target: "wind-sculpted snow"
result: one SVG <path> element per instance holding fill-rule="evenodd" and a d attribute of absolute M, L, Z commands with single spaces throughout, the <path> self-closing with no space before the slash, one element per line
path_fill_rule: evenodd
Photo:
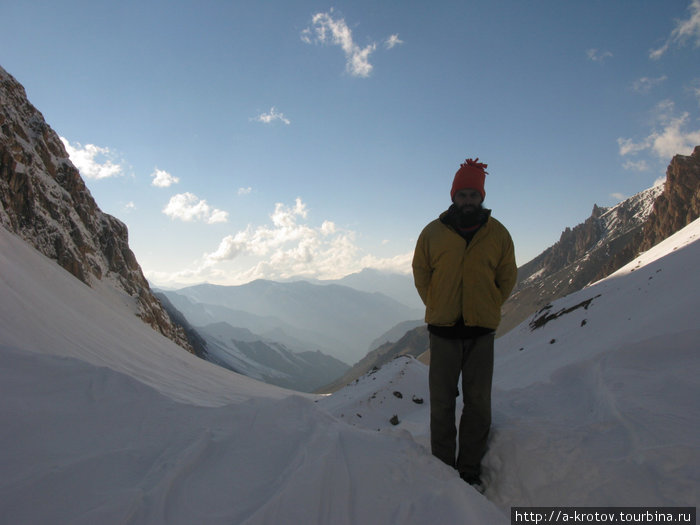
<path fill-rule="evenodd" d="M 694 223 L 599 283 L 554 302 L 547 323 L 533 323 L 537 315 L 497 341 L 493 399 L 494 425 L 484 465 L 487 497 L 506 511 L 512 506 L 694 506 L 697 502 L 698 473 L 700 469 L 700 329 L 696 328 L 699 303 L 700 220 Z M 428 408 L 391 397 L 390 392 L 426 392 L 428 370 L 415 360 L 401 357 L 374 373 L 369 374 L 320 402 L 338 417 L 357 427 L 388 429 L 393 413 L 401 420 L 395 429 L 409 431 L 417 442 L 429 448 Z"/>
<path fill-rule="evenodd" d="M 0 403 L 3 478 L 0 488 L 0 514 L 7 523 L 61 523 L 84 524 L 105 523 L 184 524 L 338 524 L 458 522 L 470 517 L 480 523 L 505 523 L 505 518 L 497 510 L 405 435 L 388 435 L 351 428 L 326 413 L 309 400 L 293 395 L 282 400 L 254 399 L 221 407 L 200 407 L 178 403 L 126 375 L 70 358 L 37 355 L 3 347 L 0 381 L 6 394 Z"/>
<path fill-rule="evenodd" d="M 484 464 L 485 498 L 460 480 L 456 473 L 429 454 L 427 368 L 412 357 L 400 357 L 329 396 L 298 395 L 230 372 L 192 356 L 136 319 L 119 295 L 87 287 L 13 235 L 0 228 L 0 466 L 0 515 L 9 523 L 262 524 L 507 523 L 510 506 L 695 506 L 700 468 L 700 330 L 697 326 L 700 248 L 698 220 L 604 280 L 552 304 L 551 312 L 562 312 L 534 331 L 527 322 L 497 341 L 493 399 L 494 426 Z"/>
<path fill-rule="evenodd" d="M 511 388 L 548 380 L 551 373 L 562 367 L 617 348 L 629 343 L 639 342 L 663 334 L 674 334 L 696 328 L 699 308 L 700 274 L 697 270 L 700 257 L 700 221 L 696 221 L 684 229 L 643 254 L 607 278 L 555 302 L 549 310 L 554 313 L 570 310 L 570 313 L 548 322 L 544 328 L 534 329 L 527 321 L 496 341 L 499 353 L 495 379 L 496 385 Z M 589 308 L 574 308 L 587 301 L 591 301 Z M 533 321 L 539 317 L 535 313 Z"/>
<path fill-rule="evenodd" d="M 107 290 L 89 288 L 5 230 L 0 228 L 0 437 L 0 514 L 7 523 L 136 524 L 340 524 L 458 522 L 507 523 L 507 518 L 496 507 L 464 483 L 405 432 L 379 432 L 350 427 L 314 403 L 317 396 L 303 396 L 243 377 L 194 357 L 141 322 Z"/>
<path fill-rule="evenodd" d="M 78 281 L 71 275 L 7 230 L 0 227 L 0 344 L 29 351 L 77 358 L 99 366 L 105 366 L 127 374 L 178 400 L 199 405 L 221 405 L 254 396 L 284 398 L 287 392 L 239 375 L 233 382 L 230 372 L 187 353 L 140 321 L 136 323 L 130 305 L 125 303 L 125 297 L 107 285 L 103 286 L 98 282 L 91 288 Z"/>
<path fill-rule="evenodd" d="M 536 383 L 522 389 L 496 390 L 495 429 L 486 463 L 491 476 L 490 495 L 496 504 L 506 506 L 517 500 L 523 505 L 654 506 L 695 505 L 697 501 L 697 474 L 700 470 L 698 439 L 700 433 L 697 372 L 700 361 L 697 353 L 700 330 L 691 330 L 671 336 L 661 336 L 627 345 L 560 369 L 545 383 Z"/>
<path fill-rule="evenodd" d="M 700 454 L 700 329 L 696 326 L 699 303 L 700 220 L 695 222 L 639 257 L 606 279 L 554 303 L 551 312 L 563 312 L 539 328 L 527 322 L 497 341 L 497 356 L 494 382 L 495 428 L 486 462 L 487 471 L 492 473 L 489 496 L 502 507 L 517 501 L 524 505 L 652 506 L 696 505 Z M 589 300 L 587 309 L 575 307 Z"/>
<path fill-rule="evenodd" d="M 429 396 L 428 387 L 427 366 L 409 356 L 395 358 L 391 363 L 377 370 L 373 370 L 339 391 L 318 401 L 319 405 L 340 419 L 353 426 L 380 431 L 386 431 L 396 427 L 409 431 L 417 442 L 429 449 L 429 437 L 427 427 Z"/>

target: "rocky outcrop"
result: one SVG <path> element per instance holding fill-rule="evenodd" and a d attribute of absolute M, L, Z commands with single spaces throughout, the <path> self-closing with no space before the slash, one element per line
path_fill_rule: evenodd
<path fill-rule="evenodd" d="M 644 227 L 644 234 L 637 251 L 643 252 L 665 239 L 700 217 L 700 146 L 696 146 L 692 154 L 688 156 L 680 155 L 675 155 L 667 169 L 663 194 L 655 202 L 653 211 Z"/>
<path fill-rule="evenodd" d="M 675 155 L 667 169 L 663 192 L 655 201 L 651 212 L 641 229 L 637 231 L 624 248 L 617 253 L 604 265 L 596 276 L 596 280 L 604 278 L 634 259 L 637 255 L 649 249 L 678 231 L 700 217 L 700 146 L 696 146 L 691 156 Z"/>
<path fill-rule="evenodd" d="M 594 207 L 591 217 L 582 224 L 563 232 L 560 241 L 519 269 L 519 280 L 514 292 L 503 308 L 503 320 L 499 329 L 499 334 L 505 333 L 543 306 L 553 300 L 578 290 L 590 283 L 601 279 L 616 271 L 637 256 L 700 217 L 700 145 L 690 156 L 675 155 L 668 167 L 664 184 L 642 192 L 610 209 Z"/>
<path fill-rule="evenodd" d="M 531 261 L 520 267 L 518 271 L 518 282 L 511 296 L 505 304 L 502 311 L 503 317 L 497 335 L 504 334 L 551 301 L 574 292 L 599 279 L 604 268 L 609 268 L 612 261 L 616 260 L 642 232 L 645 223 L 652 212 L 654 203 L 663 191 L 663 186 L 654 186 L 610 208 L 605 208 L 594 205 L 591 216 L 581 224 L 564 230 L 559 241 Z"/>
<path fill-rule="evenodd" d="M 182 329 L 173 322 L 154 296 L 128 243 L 128 230 L 122 222 L 100 210 L 68 155 L 59 137 L 48 125 L 39 111 L 28 101 L 24 88 L 0 66 L 0 225 L 13 232 L 89 286 L 93 286 L 98 282 L 108 284 L 129 297 L 136 314 L 151 326 L 190 351 L 192 350 Z"/>

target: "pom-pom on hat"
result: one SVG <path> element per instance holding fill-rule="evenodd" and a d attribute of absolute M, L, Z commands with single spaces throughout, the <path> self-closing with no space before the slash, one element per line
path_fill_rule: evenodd
<path fill-rule="evenodd" d="M 452 201 L 457 192 L 466 188 L 478 190 L 482 196 L 482 202 L 485 198 L 485 191 L 484 187 L 487 164 L 479 162 L 478 158 L 474 159 L 467 159 L 460 167 L 456 173 L 452 184 L 451 195 Z"/>

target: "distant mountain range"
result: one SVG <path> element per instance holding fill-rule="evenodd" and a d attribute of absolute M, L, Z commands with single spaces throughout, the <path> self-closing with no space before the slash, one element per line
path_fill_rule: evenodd
<path fill-rule="evenodd" d="M 409 307 L 381 293 L 363 291 L 325 281 L 308 282 L 304 281 L 280 282 L 259 280 L 240 286 L 197 285 L 173 291 L 159 291 L 158 295 L 174 309 L 172 316 L 182 315 L 204 341 L 206 350 L 203 357 L 222 366 L 269 383 L 303 391 L 313 391 L 335 380 L 377 344 L 399 337 L 409 329 L 420 324 L 421 309 Z M 374 271 L 365 271 L 344 281 L 369 289 L 384 276 Z M 406 276 L 387 274 L 386 282 L 395 283 L 388 288 L 399 289 L 398 282 L 411 283 Z"/>
<path fill-rule="evenodd" d="M 421 318 L 422 312 L 417 308 L 411 308 L 381 293 L 369 293 L 336 284 L 315 284 L 304 281 L 282 283 L 264 280 L 258 280 L 241 286 L 219 286 L 207 284 L 193 286 L 174 291 L 162 292 L 185 316 L 193 325 L 200 327 L 214 323 L 225 322 L 234 327 L 245 328 L 263 338 L 280 342 L 294 351 L 320 351 L 349 364 L 355 363 L 369 351 L 371 343 L 397 324 L 408 320 Z"/>
<path fill-rule="evenodd" d="M 392 273 L 369 268 L 366 268 L 361 271 L 336 280 L 309 281 L 318 284 L 336 284 L 344 286 L 369 293 L 381 293 L 405 305 L 422 311 L 424 307 L 422 302 L 415 288 L 412 275 Z"/>

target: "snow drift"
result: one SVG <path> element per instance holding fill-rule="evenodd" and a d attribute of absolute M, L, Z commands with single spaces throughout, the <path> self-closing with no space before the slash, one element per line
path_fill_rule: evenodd
<path fill-rule="evenodd" d="M 696 221 L 606 279 L 554 303 L 497 341 L 493 434 L 485 463 L 486 497 L 480 495 L 429 454 L 427 368 L 412 358 L 399 358 L 328 397 L 303 396 L 254 381 L 195 358 L 142 323 L 125 297 L 87 287 L 11 234 L 0 228 L 0 419 L 0 466 L 0 514 L 11 523 L 358 523 L 507 523 L 510 506 L 565 505 L 588 506 L 696 506 L 700 467 L 700 394 L 697 315 L 700 278 L 696 270 L 700 256 L 700 221 Z"/>
<path fill-rule="evenodd" d="M 507 523 L 500 511 L 431 456 L 406 433 L 370 431 L 349 426 L 321 409 L 313 398 L 266 385 L 200 360 L 150 328 L 135 316 L 127 297 L 113 293 L 113 288 L 90 289 L 8 231 L 0 228 L 0 456 L 0 514 L 7 523 L 280 524 L 337 524 L 458 522 Z"/>
<path fill-rule="evenodd" d="M 700 286 L 700 219 L 603 280 L 553 303 L 497 341 L 493 399 L 494 427 L 484 465 L 487 497 L 507 512 L 511 506 L 696 506 L 700 479 L 700 332 L 697 322 Z M 407 429 L 418 443 L 429 449 L 427 381 L 419 363 L 402 358 L 321 401 L 329 411 L 353 425 L 384 430 L 392 427 L 390 419 L 396 414 L 399 428 Z M 425 398 L 425 404 L 411 403 L 413 398 Z"/>
<path fill-rule="evenodd" d="M 700 257 L 700 220 L 695 221 L 607 278 L 551 304 L 497 342 L 497 360 L 494 380 L 495 430 L 487 463 L 492 473 L 491 499 L 500 505 L 567 505 L 590 506 L 696 506 L 700 481 L 700 332 L 698 325 L 700 275 L 697 270 Z"/>

